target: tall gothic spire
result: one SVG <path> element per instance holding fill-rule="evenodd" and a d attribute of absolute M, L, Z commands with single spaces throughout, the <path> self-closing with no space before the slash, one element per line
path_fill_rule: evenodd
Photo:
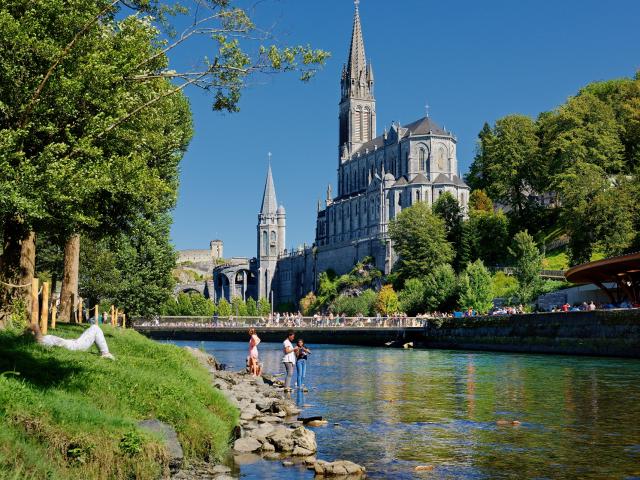
<path fill-rule="evenodd" d="M 364 44 L 358 6 L 359 2 L 360 1 L 356 0 L 355 5 L 355 11 L 349 55 L 347 66 L 347 71 L 350 76 L 357 81 L 360 79 L 360 75 L 364 73 L 366 69 L 366 60 Z"/>
<path fill-rule="evenodd" d="M 271 168 L 271 163 L 269 162 L 268 170 L 265 185 L 262 202 L 261 215 L 266 216 L 275 216 L 277 209 L 277 202 Z"/>
<path fill-rule="evenodd" d="M 367 64 L 364 44 L 358 6 L 359 0 L 355 0 L 355 9 L 351 39 L 348 58 L 342 72 L 342 95 L 343 99 L 356 97 L 359 98 L 373 98 L 373 72 L 371 66 Z"/>

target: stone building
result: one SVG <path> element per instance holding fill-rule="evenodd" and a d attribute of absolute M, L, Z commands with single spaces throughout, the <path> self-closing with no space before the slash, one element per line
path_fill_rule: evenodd
<path fill-rule="evenodd" d="M 223 241 L 218 239 L 210 241 L 210 247 L 208 250 L 204 249 L 184 250 L 178 251 L 178 256 L 177 263 L 183 263 L 187 262 L 198 263 L 212 263 L 223 258 Z"/>
<path fill-rule="evenodd" d="M 342 70 L 340 85 L 337 193 L 335 197 L 329 184 L 324 204 L 318 207 L 314 246 L 291 251 L 285 249 L 286 217 L 284 206 L 277 205 L 273 175 L 269 165 L 257 228 L 257 255 L 253 273 L 257 277 L 257 296 L 273 299 L 275 304 L 295 301 L 315 288 L 319 273 L 331 268 L 339 274 L 349 271 L 356 262 L 367 256 L 373 257 L 377 267 L 388 274 L 396 260 L 387 230 L 389 222 L 403 210 L 417 202 L 432 203 L 445 192 L 450 192 L 459 202 L 464 212 L 468 207 L 469 188 L 459 176 L 455 135 L 439 126 L 428 115 L 405 125 L 396 122 L 377 137 L 373 68 L 366 58 L 359 11 L 356 4 L 348 58 Z"/>

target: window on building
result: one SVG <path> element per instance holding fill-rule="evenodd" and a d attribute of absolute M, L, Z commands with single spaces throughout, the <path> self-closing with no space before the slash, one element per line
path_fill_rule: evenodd
<path fill-rule="evenodd" d="M 426 171 L 426 154 L 425 149 L 421 148 L 418 155 L 419 159 L 419 170 L 422 171 Z"/>
<path fill-rule="evenodd" d="M 266 256 L 267 254 L 268 256 L 268 235 L 266 231 L 263 231 L 262 236 L 262 254 Z"/>
<path fill-rule="evenodd" d="M 420 202 L 421 200 L 421 193 L 420 191 L 416 191 L 416 202 Z"/>

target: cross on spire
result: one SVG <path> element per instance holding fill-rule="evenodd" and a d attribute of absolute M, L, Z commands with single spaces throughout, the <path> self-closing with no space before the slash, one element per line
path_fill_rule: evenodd
<path fill-rule="evenodd" d="M 356 9 L 358 9 L 358 5 L 359 7 L 360 0 L 354 0 L 354 4 Z"/>
<path fill-rule="evenodd" d="M 429 115 L 429 111 L 430 107 L 427 102 L 427 104 L 425 104 L 425 110 L 426 116 L 428 119 Z"/>
<path fill-rule="evenodd" d="M 269 165 L 271 165 L 271 161 L 272 153 L 270 152 L 268 152 L 268 161 Z"/>

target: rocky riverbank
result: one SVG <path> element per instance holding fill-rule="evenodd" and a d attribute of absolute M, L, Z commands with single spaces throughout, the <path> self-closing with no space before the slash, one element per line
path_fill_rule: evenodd
<path fill-rule="evenodd" d="M 238 373 L 219 370 L 215 359 L 202 351 L 186 347 L 212 375 L 212 382 L 240 412 L 240 422 L 233 445 L 234 464 L 239 464 L 260 459 L 282 461 L 285 466 L 303 463 L 318 476 L 338 476 L 342 478 L 358 479 L 365 478 L 365 468 L 352 462 L 344 461 L 328 462 L 316 458 L 317 446 L 315 433 L 304 426 L 298 416 L 300 409 L 290 400 L 284 396 L 282 386 L 279 382 L 267 376 L 253 377 L 243 372 Z M 210 466 L 209 471 L 205 466 L 197 465 L 197 471 L 185 470 L 179 472 L 172 478 L 179 479 L 196 478 L 222 480 L 230 479 L 231 468 L 223 466 Z"/>

